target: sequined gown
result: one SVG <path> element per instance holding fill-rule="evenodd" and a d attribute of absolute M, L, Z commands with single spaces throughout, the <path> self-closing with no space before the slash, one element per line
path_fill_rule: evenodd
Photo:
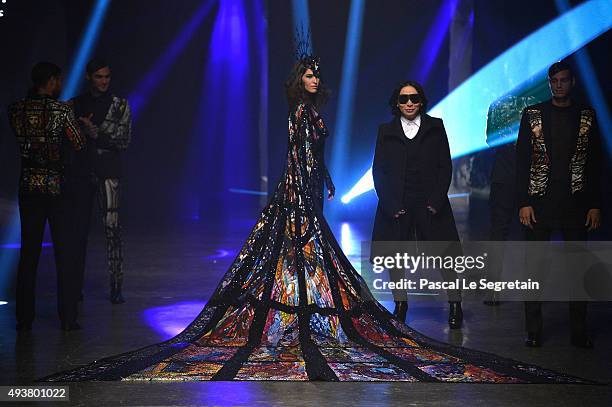
<path fill-rule="evenodd" d="M 168 341 L 95 362 L 89 365 L 43 378 L 48 381 L 119 380 L 283 380 L 447 382 L 514 383 L 591 383 L 585 379 L 569 376 L 494 355 L 442 343 L 426 337 L 400 322 L 373 298 L 365 282 L 344 255 L 322 214 L 321 206 L 325 181 L 333 188 L 323 161 L 323 145 L 328 131 L 313 106 L 300 104 L 289 115 L 289 141 L 285 174 L 238 255 L 201 313 L 183 332 Z"/>

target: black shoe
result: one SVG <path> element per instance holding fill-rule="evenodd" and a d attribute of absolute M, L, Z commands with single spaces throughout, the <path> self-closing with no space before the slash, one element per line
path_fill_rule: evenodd
<path fill-rule="evenodd" d="M 586 349 L 592 349 L 594 345 L 593 344 L 593 343 L 588 337 L 584 336 L 585 337 L 576 338 L 572 338 L 571 342 L 572 346 L 573 346 Z"/>
<path fill-rule="evenodd" d="M 121 290 L 122 284 L 120 281 L 118 281 L 111 279 L 110 292 L 110 302 L 114 304 L 121 304 L 125 302 L 125 299 L 123 298 Z"/>
<path fill-rule="evenodd" d="M 449 327 L 452 329 L 457 329 L 461 328 L 463 319 L 463 314 L 461 304 L 461 302 L 450 302 L 449 315 L 448 319 Z"/>
<path fill-rule="evenodd" d="M 407 301 L 395 301 L 395 308 L 393 313 L 396 317 L 399 320 L 403 323 L 405 323 L 406 318 L 408 309 L 408 305 Z"/>
<path fill-rule="evenodd" d="M 21 332 L 28 332 L 32 330 L 32 323 L 17 323 L 16 326 L 16 331 Z"/>
<path fill-rule="evenodd" d="M 74 321 L 69 323 L 63 322 L 61 324 L 61 328 L 62 330 L 67 332 L 70 331 L 80 330 L 81 328 L 80 324 L 78 322 Z"/>
<path fill-rule="evenodd" d="M 528 332 L 527 338 L 525 340 L 525 344 L 527 347 L 531 347 L 533 348 L 542 346 L 541 334 L 539 333 L 532 332 Z"/>

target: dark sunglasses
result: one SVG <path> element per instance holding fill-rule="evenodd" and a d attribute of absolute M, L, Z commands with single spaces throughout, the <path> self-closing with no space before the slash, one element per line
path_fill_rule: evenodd
<path fill-rule="evenodd" d="M 417 104 L 422 102 L 422 97 L 418 94 L 400 94 L 398 97 L 398 103 L 400 104 L 404 104 L 408 103 L 408 101 L 412 102 L 413 104 Z"/>

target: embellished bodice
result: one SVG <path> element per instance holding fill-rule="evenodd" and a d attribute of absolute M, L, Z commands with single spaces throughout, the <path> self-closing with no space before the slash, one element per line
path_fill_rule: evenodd
<path fill-rule="evenodd" d="M 288 145 L 287 168 L 284 185 L 289 186 L 295 183 L 295 191 L 312 198 L 312 203 L 322 207 L 324 196 L 324 183 L 332 193 L 335 190 L 324 160 L 324 151 L 325 141 L 329 133 L 324 121 L 313 105 L 300 103 L 290 112 L 288 121 L 289 139 Z"/>

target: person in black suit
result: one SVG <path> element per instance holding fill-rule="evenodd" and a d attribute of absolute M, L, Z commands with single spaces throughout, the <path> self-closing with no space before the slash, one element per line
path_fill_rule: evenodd
<path fill-rule="evenodd" d="M 460 250 L 459 238 L 448 196 L 452 173 L 452 162 L 446 133 L 442 120 L 425 114 L 427 101 L 423 88 L 413 80 L 400 83 L 394 90 L 389 101 L 394 120 L 379 126 L 374 160 L 372 169 L 375 189 L 379 199 L 375 218 L 372 241 L 434 241 L 457 242 L 452 248 Z M 449 323 L 450 328 L 460 328 L 462 323 L 461 294 L 459 289 L 447 291 L 450 304 Z M 404 322 L 407 311 L 407 293 L 402 290 L 393 292 L 395 302 L 395 315 Z M 441 270 L 445 281 L 453 281 L 456 277 L 454 270 Z M 404 278 L 403 272 L 390 271 L 392 282 Z"/>
<path fill-rule="evenodd" d="M 71 212 L 66 198 L 65 171 L 65 156 L 62 149 L 80 151 L 84 148 L 85 140 L 69 105 L 57 100 L 62 91 L 62 70 L 55 64 L 48 62 L 39 62 L 33 67 L 31 75 L 33 86 L 26 98 L 10 105 L 8 109 L 9 121 L 19 146 L 21 165 L 19 185 L 19 206 L 21 230 L 21 246 L 17 276 L 16 304 L 17 332 L 31 331 L 36 312 L 36 275 L 42 247 L 45 225 L 49 223 L 55 258 L 58 290 L 57 303 L 62 330 L 69 331 L 80 329 L 77 319 L 78 285 L 77 278 L 69 264 L 67 249 L 70 231 L 64 226 Z"/>
<path fill-rule="evenodd" d="M 587 239 L 587 232 L 599 228 L 601 219 L 601 171 L 602 159 L 601 142 L 594 109 L 575 102 L 570 96 L 576 83 L 571 66 L 564 61 L 553 64 L 549 69 L 548 76 L 552 97 L 550 101 L 530 106 L 524 110 L 519 131 L 516 149 L 517 193 L 520 221 L 524 227 L 527 241 L 549 241 L 554 230 L 560 231 L 565 241 L 583 241 Z M 592 343 L 587 335 L 586 322 L 587 304 L 583 301 L 569 303 L 571 326 L 571 342 L 574 346 L 592 348 Z M 525 344 L 530 347 L 541 347 L 542 319 L 541 302 L 530 301 L 525 303 L 527 337 Z"/>

